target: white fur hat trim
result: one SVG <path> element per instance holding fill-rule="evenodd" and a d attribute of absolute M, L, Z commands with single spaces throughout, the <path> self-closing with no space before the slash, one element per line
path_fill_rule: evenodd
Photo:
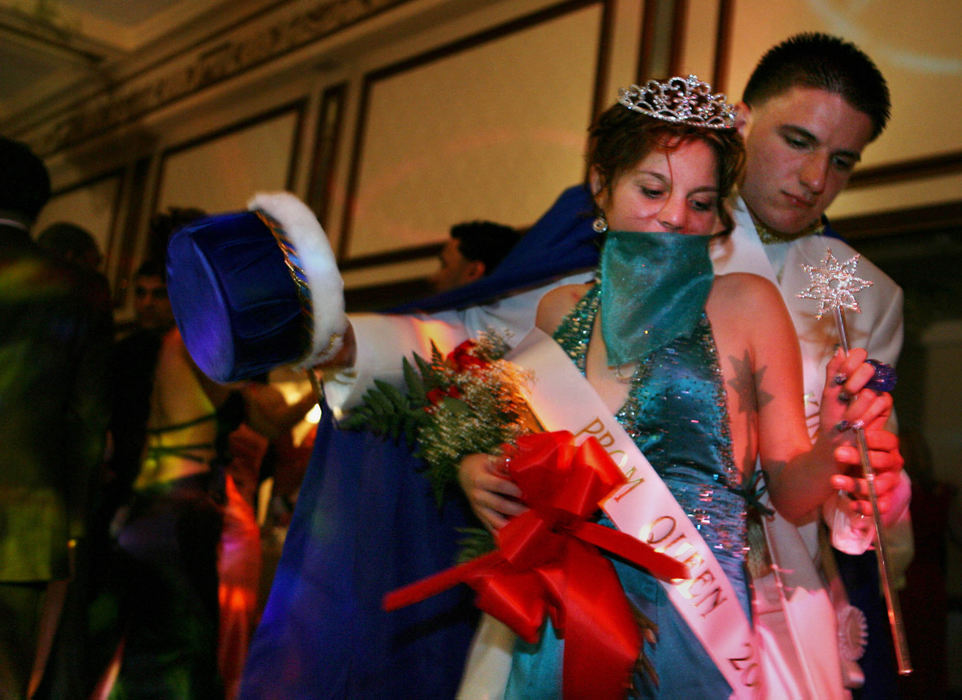
<path fill-rule="evenodd" d="M 257 193 L 248 203 L 248 210 L 261 210 L 279 223 L 296 253 L 305 276 L 310 295 L 313 314 L 313 324 L 310 353 L 296 364 L 301 368 L 307 368 L 330 360 L 340 351 L 347 326 L 347 320 L 344 309 L 343 281 L 337 268 L 335 258 L 326 235 L 313 212 L 296 196 L 287 192 Z"/>

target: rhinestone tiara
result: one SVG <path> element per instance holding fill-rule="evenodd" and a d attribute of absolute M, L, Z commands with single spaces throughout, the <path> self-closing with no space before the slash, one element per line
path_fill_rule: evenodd
<path fill-rule="evenodd" d="M 686 78 L 674 77 L 664 82 L 650 80 L 642 88 L 634 84 L 627 89 L 619 89 L 618 102 L 629 109 L 666 121 L 714 129 L 729 129 L 735 126 L 735 107 L 728 103 L 724 94 L 712 94 L 710 84 L 699 80 L 696 75 L 690 75 Z"/>

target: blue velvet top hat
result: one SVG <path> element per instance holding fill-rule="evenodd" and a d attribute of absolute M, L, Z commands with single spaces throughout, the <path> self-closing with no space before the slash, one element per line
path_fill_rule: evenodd
<path fill-rule="evenodd" d="M 248 379 L 285 364 L 309 367 L 330 359 L 340 350 L 347 324 L 344 313 L 343 284 L 324 232 L 310 209 L 293 195 L 283 192 L 257 195 L 250 201 L 248 211 L 215 215 L 194 221 L 172 236 L 167 252 L 168 290 L 175 319 L 192 359 L 206 375 L 220 383 Z"/>

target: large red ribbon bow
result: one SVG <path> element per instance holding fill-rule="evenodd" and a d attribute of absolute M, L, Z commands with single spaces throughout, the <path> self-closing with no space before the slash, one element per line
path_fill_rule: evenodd
<path fill-rule="evenodd" d="M 612 564 L 598 551 L 599 547 L 640 566 L 662 579 L 687 578 L 687 566 L 629 535 L 586 520 L 597 511 L 599 502 L 627 480 L 593 436 L 576 446 L 569 431 L 525 435 L 518 439 L 516 447 L 507 446 L 509 473 L 522 492 L 522 499 L 531 509 L 514 518 L 496 534 L 498 550 L 389 593 L 382 604 L 389 611 L 425 599 L 462 582 L 477 590 L 476 606 L 510 626 L 525 641 L 536 642 L 547 613 L 559 635 L 564 638 L 563 685 L 565 697 L 624 697 L 642 644 L 641 633 Z"/>

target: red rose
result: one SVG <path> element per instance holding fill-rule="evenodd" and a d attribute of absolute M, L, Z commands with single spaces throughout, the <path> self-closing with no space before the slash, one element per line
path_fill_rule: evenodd
<path fill-rule="evenodd" d="M 448 356 L 448 361 L 453 363 L 458 372 L 464 371 L 471 366 L 485 366 L 489 363 L 476 356 L 473 351 L 478 344 L 472 340 L 466 340 L 456 347 Z"/>
<path fill-rule="evenodd" d="M 432 406 L 438 405 L 445 397 L 460 398 L 461 393 L 457 386 L 452 384 L 446 389 L 440 387 L 432 389 L 426 393 L 426 398 Z"/>
<path fill-rule="evenodd" d="M 438 388 L 434 388 L 427 392 L 426 397 L 429 402 L 432 406 L 436 406 L 442 399 L 446 394 L 442 389 Z"/>

